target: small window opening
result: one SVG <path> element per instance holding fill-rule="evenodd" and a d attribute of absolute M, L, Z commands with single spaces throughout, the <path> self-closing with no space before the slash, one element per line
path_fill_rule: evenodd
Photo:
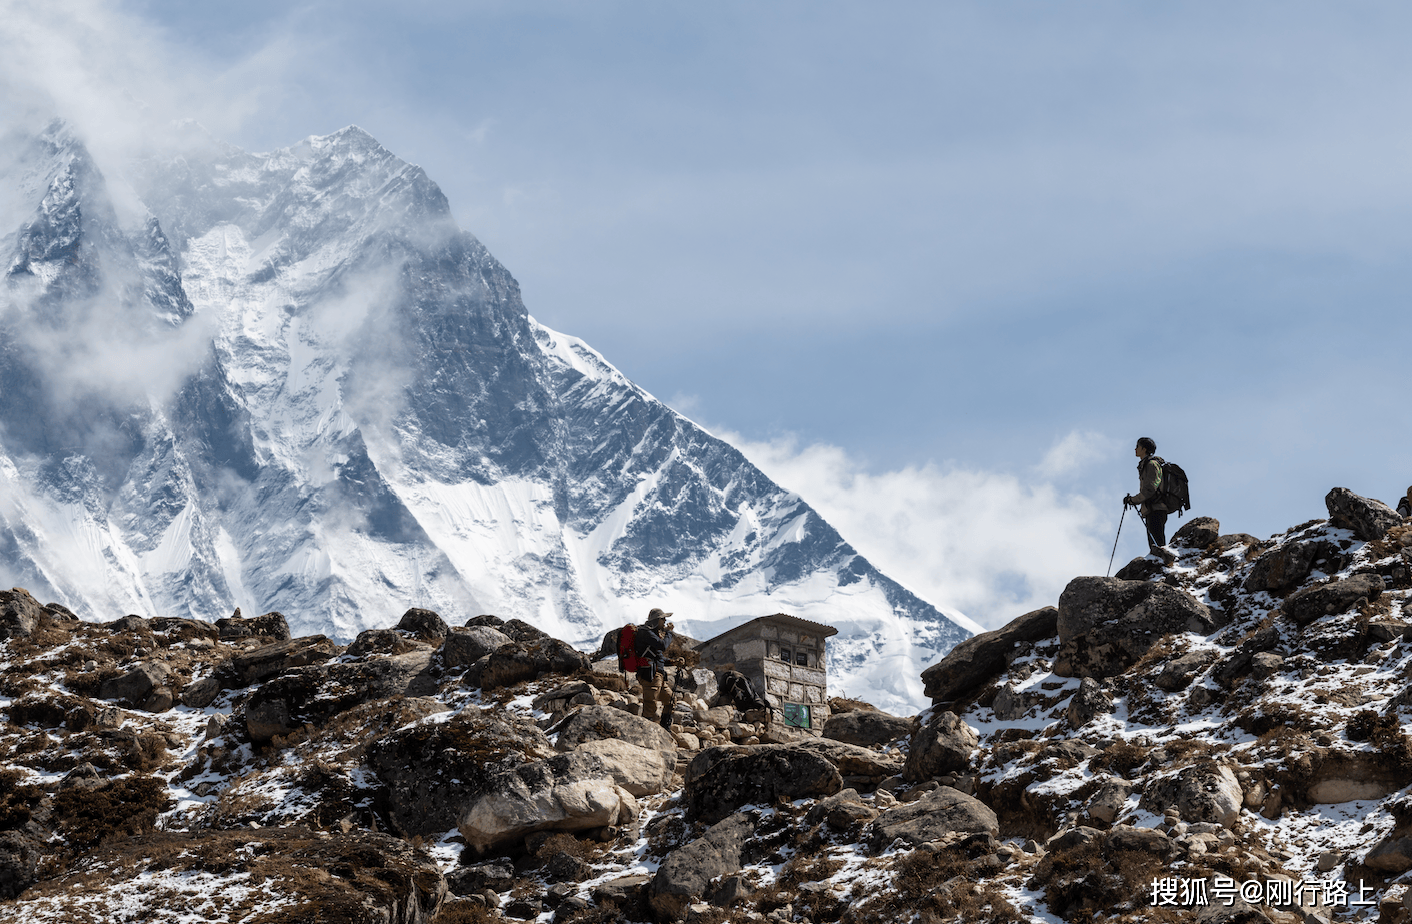
<path fill-rule="evenodd" d="M 780 660 L 789 663 L 792 658 L 790 649 L 786 648 L 780 648 Z"/>

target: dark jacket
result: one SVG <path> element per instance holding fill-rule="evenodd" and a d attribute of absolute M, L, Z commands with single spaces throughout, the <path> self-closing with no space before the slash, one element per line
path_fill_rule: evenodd
<path fill-rule="evenodd" d="M 1138 462 L 1138 468 L 1140 487 L 1139 493 L 1133 496 L 1134 503 L 1141 506 L 1141 514 L 1145 517 L 1154 512 L 1169 512 L 1165 504 L 1156 499 L 1160 496 L 1162 484 L 1162 466 L 1166 464 L 1161 457 L 1150 456 Z"/>
<path fill-rule="evenodd" d="M 638 656 L 647 660 L 647 665 L 639 667 L 638 675 L 650 679 L 654 673 L 665 673 L 667 664 L 667 650 L 673 641 L 674 633 L 665 630 L 660 634 L 648 625 L 644 624 L 636 628 L 634 636 L 635 649 Z"/>

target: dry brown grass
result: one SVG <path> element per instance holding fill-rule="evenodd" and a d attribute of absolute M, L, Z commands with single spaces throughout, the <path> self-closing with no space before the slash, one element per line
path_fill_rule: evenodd
<path fill-rule="evenodd" d="M 873 892 L 847 905 L 839 918 L 846 924 L 895 924 L 919 915 L 921 921 L 942 922 L 962 921 L 971 924 L 1023 924 L 1028 920 L 1004 898 L 994 882 L 987 880 L 982 863 L 963 849 L 953 848 L 934 852 L 917 850 L 897 860 L 893 867 L 892 888 Z"/>
<path fill-rule="evenodd" d="M 93 847 L 112 835 L 137 835 L 151 830 L 158 814 L 171 804 L 165 781 L 150 776 L 140 776 L 100 785 L 94 788 L 73 787 L 60 791 L 53 799 L 53 812 L 60 829 L 71 847 L 81 849 Z"/>

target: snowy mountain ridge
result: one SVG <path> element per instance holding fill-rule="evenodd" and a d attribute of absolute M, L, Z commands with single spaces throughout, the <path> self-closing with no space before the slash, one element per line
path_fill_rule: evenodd
<path fill-rule="evenodd" d="M 782 610 L 839 627 L 830 664 L 836 689 L 905 712 L 923 702 L 917 672 L 970 633 L 963 617 L 938 611 L 862 559 L 804 500 L 774 484 L 739 453 L 637 387 L 587 344 L 536 323 L 520 300 L 518 284 L 473 236 L 457 228 L 444 195 L 421 169 L 400 160 L 355 126 L 267 154 L 248 154 L 191 128 L 181 150 L 100 168 L 70 129 L 58 123 L 32 137 L 4 142 L 0 250 L 6 268 L 0 304 L 0 561 L 10 581 L 97 620 L 129 613 L 214 619 L 234 609 L 283 611 L 298 631 L 347 639 L 412 604 L 442 611 L 451 619 L 483 613 L 526 619 L 553 635 L 585 644 L 657 604 L 675 612 L 680 630 L 702 638 L 752 617 Z"/>

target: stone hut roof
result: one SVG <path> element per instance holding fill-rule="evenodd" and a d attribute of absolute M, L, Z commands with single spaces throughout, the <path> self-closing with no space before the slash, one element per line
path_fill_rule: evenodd
<path fill-rule="evenodd" d="M 779 613 L 768 616 L 758 617 L 724 632 L 698 645 L 698 648 L 716 641 L 739 635 L 751 635 L 757 624 L 768 621 L 789 623 L 801 631 L 807 631 L 825 638 L 837 634 L 838 630 L 833 627 L 808 620 L 788 614 Z"/>

